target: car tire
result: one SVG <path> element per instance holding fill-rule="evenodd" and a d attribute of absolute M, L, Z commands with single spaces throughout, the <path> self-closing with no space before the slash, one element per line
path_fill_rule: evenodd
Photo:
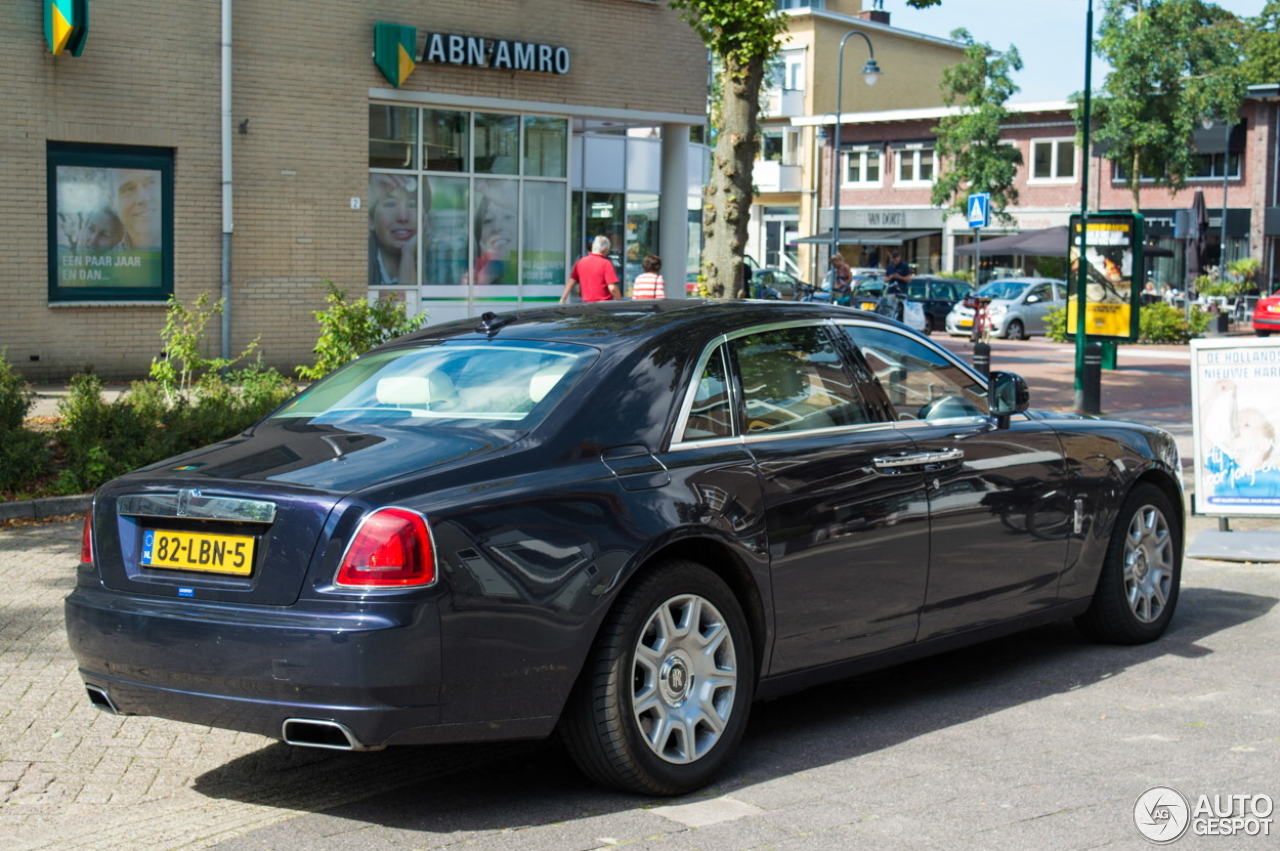
<path fill-rule="evenodd" d="M 931 336 L 934 330 L 934 318 L 928 314 L 925 314 L 923 333 L 927 336 Z"/>
<path fill-rule="evenodd" d="M 1012 340 L 1021 340 L 1026 339 L 1025 330 L 1022 322 L 1017 319 L 1013 319 L 1008 323 L 1005 333 L 1006 338 Z"/>
<path fill-rule="evenodd" d="M 1270 336 L 1271 332 L 1269 331 L 1256 330 L 1255 333 L 1257 337 L 1265 338 Z"/>
<path fill-rule="evenodd" d="M 567 705 L 560 729 L 567 749 L 584 774 L 602 784 L 640 794 L 679 795 L 707 785 L 733 753 L 745 728 L 755 686 L 755 660 L 750 632 L 737 599 L 724 581 L 704 566 L 690 561 L 669 561 L 658 566 L 621 594 L 604 623 Z"/>
<path fill-rule="evenodd" d="M 1134 488 L 1125 500 L 1116 520 L 1090 608 L 1076 619 L 1077 626 L 1091 639 L 1116 644 L 1140 644 L 1154 640 L 1164 633 L 1174 613 L 1179 596 L 1182 544 L 1182 533 L 1178 518 L 1167 496 L 1153 485 L 1144 483 Z"/>

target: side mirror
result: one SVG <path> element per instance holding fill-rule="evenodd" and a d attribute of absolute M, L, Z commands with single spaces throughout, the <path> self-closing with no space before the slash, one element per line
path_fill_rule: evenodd
<path fill-rule="evenodd" d="M 1036 295 L 1029 295 L 1025 300 L 1025 304 L 1033 304 L 1037 303 L 1041 300 L 1040 296 Z"/>
<path fill-rule="evenodd" d="M 1007 427 L 1009 418 L 1013 415 L 1026 411 L 1029 406 L 1029 389 L 1024 379 L 1019 375 L 1007 372 L 994 371 L 989 375 L 988 394 L 989 414 L 996 418 L 1001 428 Z"/>

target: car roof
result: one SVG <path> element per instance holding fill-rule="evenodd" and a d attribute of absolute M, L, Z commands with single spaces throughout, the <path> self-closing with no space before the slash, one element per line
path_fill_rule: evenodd
<path fill-rule="evenodd" d="M 1012 277 L 1007 277 L 995 278 L 988 281 L 983 285 L 1004 282 L 1027 283 L 1054 282 L 1062 284 L 1066 283 L 1064 280 L 1044 277 L 1024 276 L 1016 276 Z"/>
<path fill-rule="evenodd" d="M 604 349 L 629 347 L 646 338 L 657 338 L 677 333 L 689 336 L 691 344 L 698 345 L 735 328 L 794 320 L 856 317 L 888 323 L 883 317 L 855 309 L 819 303 L 733 299 L 659 299 L 655 300 L 617 301 L 551 306 L 484 316 L 430 326 L 387 344 L 391 346 L 449 339 L 517 339 L 547 341 L 576 342 Z"/>

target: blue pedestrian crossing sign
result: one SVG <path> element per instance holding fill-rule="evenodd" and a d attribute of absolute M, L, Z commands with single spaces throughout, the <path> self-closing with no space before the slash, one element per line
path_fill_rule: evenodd
<path fill-rule="evenodd" d="M 990 208 L 990 193 L 976 193 L 968 195 L 968 227 L 973 228 L 983 228 L 989 226 Z"/>

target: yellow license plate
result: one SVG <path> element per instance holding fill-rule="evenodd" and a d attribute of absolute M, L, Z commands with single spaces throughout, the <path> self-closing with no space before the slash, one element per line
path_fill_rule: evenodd
<path fill-rule="evenodd" d="M 960 319 L 957 324 L 961 327 L 970 327 L 974 324 L 972 319 Z"/>
<path fill-rule="evenodd" d="M 252 572 L 255 539 L 250 536 L 243 536 L 180 532 L 171 530 L 144 529 L 141 562 L 143 566 L 171 569 L 219 573 L 246 576 Z"/>
<path fill-rule="evenodd" d="M 877 307 L 875 302 L 862 302 L 860 306 L 863 310 L 873 310 Z"/>
<path fill-rule="evenodd" d="M 1280 313 L 1280 304 L 1273 304 L 1267 306 L 1267 311 L 1274 313 Z"/>

